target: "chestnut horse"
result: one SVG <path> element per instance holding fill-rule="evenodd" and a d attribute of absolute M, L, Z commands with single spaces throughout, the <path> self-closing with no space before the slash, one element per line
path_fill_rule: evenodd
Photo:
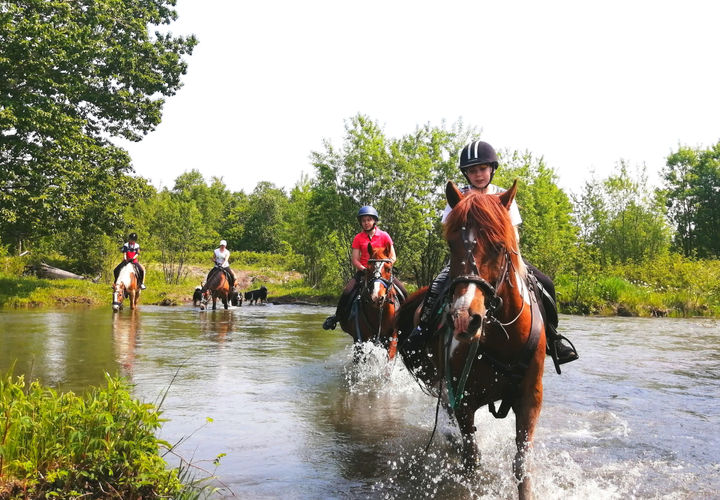
<path fill-rule="evenodd" d="M 520 255 L 515 231 L 510 221 L 508 210 L 516 194 L 516 183 L 507 191 L 499 195 L 486 195 L 478 193 L 463 195 L 451 181 L 445 189 L 448 202 L 452 208 L 445 225 L 445 236 L 450 248 L 450 271 L 447 292 L 439 297 L 441 317 L 436 333 L 427 333 L 425 360 L 435 369 L 425 374 L 415 373 L 422 384 L 435 394 L 444 394 L 446 407 L 456 419 L 462 435 L 462 456 L 466 470 L 474 470 L 479 456 L 474 437 L 474 416 L 476 411 L 485 404 L 496 418 L 504 418 L 511 408 L 516 416 L 515 438 L 517 450 L 513 464 L 520 499 L 532 498 L 531 482 L 527 464 L 527 455 L 532 446 L 535 428 L 542 405 L 543 386 L 542 381 L 546 344 L 544 327 L 536 296 Z M 421 289 L 410 297 L 398 314 L 398 325 L 402 344 L 418 319 L 419 311 L 426 289 Z M 496 401 L 502 401 L 498 410 L 494 408 Z"/>
<path fill-rule="evenodd" d="M 202 310 L 206 309 L 210 298 L 212 298 L 212 309 L 216 311 L 216 303 L 218 298 L 220 298 L 225 309 L 228 309 L 228 300 L 229 302 L 231 292 L 229 282 L 222 268 L 216 266 L 211 271 L 206 281 L 201 290 L 202 298 L 200 309 Z"/>
<path fill-rule="evenodd" d="M 368 243 L 369 260 L 361 280 L 360 289 L 351 304 L 349 317 L 344 315 L 340 320 L 341 329 L 351 335 L 356 344 L 371 341 L 385 345 L 388 349 L 388 355 L 392 359 L 396 353 L 397 338 L 394 325 L 395 321 L 395 314 L 400 305 L 400 299 L 394 281 L 390 256 L 390 247 L 374 248 Z"/>
<path fill-rule="evenodd" d="M 113 297 L 112 308 L 115 313 L 123 308 L 123 301 L 125 297 L 129 297 L 130 307 L 132 310 L 136 309 L 138 300 L 141 292 L 138 282 L 135 267 L 132 263 L 128 263 L 121 268 L 116 281 L 113 285 Z"/>

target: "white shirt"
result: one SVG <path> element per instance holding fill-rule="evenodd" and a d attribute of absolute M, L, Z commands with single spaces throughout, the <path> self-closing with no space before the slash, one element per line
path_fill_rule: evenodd
<path fill-rule="evenodd" d="M 512 225 L 516 227 L 523 222 L 515 200 L 513 198 L 509 211 L 509 213 Z M 501 188 L 493 184 L 489 184 L 486 194 L 499 194 L 506 191 L 506 189 Z M 446 205 L 442 215 L 441 222 L 444 224 L 452 209 L 449 205 Z M 467 186 L 462 189 L 463 194 L 469 191 L 471 187 Z"/>
<path fill-rule="evenodd" d="M 225 268 L 229 267 L 229 261 L 230 253 L 226 247 L 224 251 L 222 251 L 218 248 L 214 250 L 214 258 L 216 265 Z"/>

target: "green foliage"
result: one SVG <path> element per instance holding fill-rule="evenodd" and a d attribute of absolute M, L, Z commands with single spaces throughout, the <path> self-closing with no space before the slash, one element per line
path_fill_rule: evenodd
<path fill-rule="evenodd" d="M 152 498 L 173 497 L 183 489 L 175 470 L 170 470 L 158 452 L 163 448 L 170 448 L 169 444 L 156 438 L 154 433 L 161 427 L 161 412 L 152 405 L 133 399 L 126 383 L 119 379 L 107 377 L 107 388 L 93 390 L 83 398 L 71 392 L 59 394 L 35 381 L 27 385 L 22 377 L 16 378 L 7 375 L 0 378 L 0 491 L 32 498 L 49 497 L 81 497 Z"/>
<path fill-rule="evenodd" d="M 660 202 L 663 198 L 647 189 L 647 181 L 644 167 L 638 171 L 637 177 L 633 178 L 624 162 L 620 162 L 618 172 L 602 181 L 593 180 L 586 183 L 582 194 L 575 199 L 575 217 L 580 229 L 579 233 L 582 241 L 598 250 L 598 256 L 603 264 L 630 263 L 638 263 L 655 258 L 669 250 L 670 234 Z"/>
<path fill-rule="evenodd" d="M 207 185 L 200 171 L 193 170 L 177 176 L 172 192 L 174 199 L 183 204 L 189 205 L 193 203 L 202 217 L 202 227 L 192 229 L 199 232 L 198 247 L 215 247 L 221 238 L 219 230 L 223 223 L 226 215 L 227 204 L 231 194 L 221 179 L 215 177 L 211 178 L 210 183 Z"/>
<path fill-rule="evenodd" d="M 590 314 L 624 314 L 642 316 L 662 315 L 681 316 L 720 314 L 720 260 L 690 260 L 678 254 L 661 254 L 640 264 L 629 263 L 601 268 L 582 258 L 574 259 L 578 266 L 577 272 L 560 274 L 555 282 L 560 306 L 564 312 Z"/>
<path fill-rule="evenodd" d="M 683 147 L 668 157 L 664 172 L 666 204 L 669 217 L 675 228 L 674 246 L 686 256 L 715 257 L 720 256 L 720 141 L 706 150 Z"/>
<path fill-rule="evenodd" d="M 195 200 L 185 199 L 180 195 L 164 190 L 155 197 L 154 204 L 154 210 L 150 226 L 150 230 L 156 245 L 160 250 L 165 282 L 177 284 L 183 280 L 187 274 L 186 264 L 187 256 L 192 250 L 196 249 L 207 234 L 202 213 L 198 210 Z"/>
<path fill-rule="evenodd" d="M 142 181 L 130 177 L 132 170 L 127 153 L 108 142 L 112 136 L 138 140 L 159 123 L 165 96 L 172 96 L 180 86 L 180 76 L 185 73 L 186 64 L 181 57 L 192 52 L 196 39 L 149 32 L 148 25 L 170 24 L 176 17 L 172 0 L 140 0 L 128 3 L 109 0 L 13 0 L 4 2 L 0 15 L 0 115 L 0 230 L 4 241 L 14 243 L 19 254 L 29 239 L 73 228 L 81 228 L 88 232 L 113 234 L 120 223 L 124 205 L 142 196 Z"/>
<path fill-rule="evenodd" d="M 388 138 L 378 124 L 364 115 L 358 115 L 346 122 L 346 132 L 342 148 L 338 149 L 326 141 L 323 152 L 313 152 L 312 158 L 317 177 L 312 184 L 309 204 L 312 208 L 308 215 L 309 227 L 312 241 L 301 250 L 295 250 L 305 255 L 308 275 L 316 278 L 312 283 L 338 286 L 349 279 L 353 272 L 349 262 L 351 240 L 360 229 L 355 218 L 359 206 L 372 205 L 380 212 L 381 227 L 390 234 L 394 241 L 398 258 L 397 266 L 419 285 L 427 283 L 440 269 L 445 255 L 445 245 L 442 240 L 437 221 L 444 204 L 444 186 L 448 179 L 458 177 L 459 173 L 455 167 L 456 153 L 469 134 L 459 123 L 454 128 L 423 126 L 400 138 Z"/>
<path fill-rule="evenodd" d="M 289 235 L 295 229 L 288 226 L 286 219 L 290 210 L 289 201 L 283 190 L 275 187 L 271 182 L 260 182 L 243 203 L 237 205 L 228 217 L 230 224 L 237 224 L 242 230 L 232 234 L 233 238 L 228 240 L 228 244 L 233 244 L 235 249 L 275 253 L 279 253 L 285 248 Z"/>
<path fill-rule="evenodd" d="M 555 172 L 546 165 L 542 159 L 535 159 L 529 152 L 521 153 L 516 151 L 502 153 L 500 165 L 493 182 L 508 189 L 516 179 L 518 183 L 518 192 L 516 200 L 523 220 L 520 230 L 521 251 L 525 258 L 551 277 L 556 275 L 568 262 L 566 256 L 568 249 L 575 243 L 577 230 L 572 221 L 572 206 L 568 197 L 556 184 L 557 178 Z"/>

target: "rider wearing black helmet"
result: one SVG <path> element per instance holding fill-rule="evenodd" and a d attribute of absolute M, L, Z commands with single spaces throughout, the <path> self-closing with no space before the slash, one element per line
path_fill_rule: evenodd
<path fill-rule="evenodd" d="M 141 248 L 137 242 L 137 234 L 133 232 L 128 235 L 128 242 L 126 242 L 120 250 L 124 255 L 124 259 L 114 270 L 114 281 L 116 282 L 122 267 L 128 263 L 132 262 L 135 267 L 138 283 L 141 289 L 145 289 L 144 281 L 145 269 L 138 261 L 138 256 Z"/>
<path fill-rule="evenodd" d="M 463 193 L 474 191 L 486 194 L 499 194 L 506 190 L 491 183 L 498 166 L 498 157 L 493 147 L 486 142 L 477 140 L 464 146 L 459 155 L 459 168 L 470 184 L 462 188 Z M 555 302 L 555 289 L 552 280 L 526 261 L 526 267 L 537 279 L 543 290 L 543 301 L 546 312 L 546 333 L 548 341 L 548 352 L 556 356 L 559 365 L 579 358 L 573 346 L 563 343 L 564 338 L 557 333 L 558 318 Z M 407 357 L 412 358 L 417 353 L 421 353 L 425 343 L 426 333 L 430 326 L 438 296 L 444 291 L 449 274 L 449 266 L 446 266 L 434 280 L 426 294 L 419 325 L 411 334 L 405 345 L 401 347 Z M 513 199 L 509 212 L 511 222 L 515 228 L 517 238 L 519 242 L 517 227 L 522 221 L 517 205 Z M 446 206 L 442 216 L 443 224 L 451 210 L 450 206 Z M 423 359 L 416 359 L 419 366 L 423 366 Z"/>
<path fill-rule="evenodd" d="M 338 320 L 345 314 L 354 292 L 362 277 L 362 273 L 366 268 L 369 260 L 368 243 L 374 248 L 381 248 L 389 245 L 390 251 L 389 258 L 395 261 L 396 256 L 392 239 L 387 232 L 383 231 L 376 226 L 380 216 L 374 207 L 368 205 L 360 208 L 356 216 L 362 228 L 361 232 L 354 237 L 351 247 L 351 262 L 357 271 L 354 276 L 347 284 L 342 293 L 337 306 L 335 314 L 327 318 L 322 325 L 325 330 L 335 329 Z M 404 298 L 408 296 L 402 283 L 394 278 L 394 283 L 398 286 Z"/>

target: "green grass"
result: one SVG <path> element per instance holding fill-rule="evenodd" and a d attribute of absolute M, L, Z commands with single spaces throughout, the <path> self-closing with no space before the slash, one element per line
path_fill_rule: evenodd
<path fill-rule="evenodd" d="M 602 275 L 575 276 L 566 274 L 557 276 L 555 280 L 560 311 L 572 314 L 586 314 L 646 316 L 720 316 L 720 261 L 691 261 L 677 256 L 669 255 L 648 263 L 604 268 Z M 41 307 L 61 307 L 71 305 L 110 306 L 111 296 L 109 283 L 93 283 L 87 280 L 47 280 L 21 275 L 26 260 L 16 257 L 0 257 L 0 308 Z M 308 286 L 296 270 L 297 257 L 249 252 L 233 252 L 233 270 L 244 272 L 251 281 L 243 286 L 241 291 L 258 288 L 263 285 L 267 287 L 269 300 L 284 303 L 302 302 L 329 305 L 335 305 L 341 290 L 319 289 Z M 147 274 L 146 279 L 147 288 L 140 297 L 140 304 L 178 305 L 190 302 L 195 288 L 204 278 L 211 266 L 207 252 L 198 252 L 191 255 L 191 263 L 185 268 L 190 272 L 177 284 L 167 284 L 160 263 L 148 259 L 149 255 L 145 253 Z"/>

